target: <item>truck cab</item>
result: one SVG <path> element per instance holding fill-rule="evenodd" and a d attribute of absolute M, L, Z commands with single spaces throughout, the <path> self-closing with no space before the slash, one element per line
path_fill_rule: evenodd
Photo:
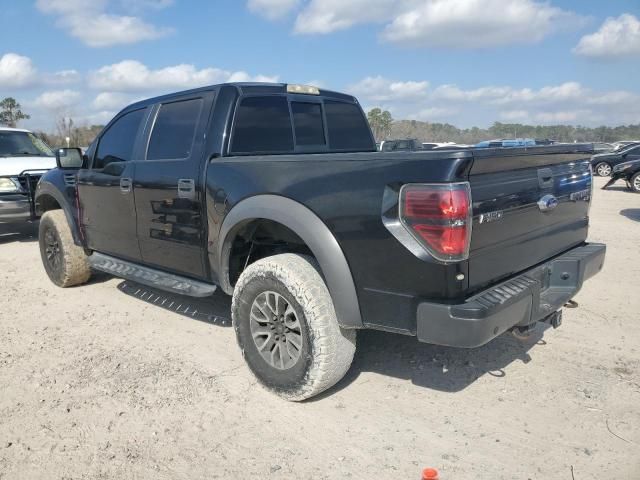
<path fill-rule="evenodd" d="M 56 166 L 54 154 L 50 147 L 41 139 L 28 130 L 4 127 L 0 127 L 0 222 L 22 222 L 37 219 L 34 201 L 36 186 L 42 174 Z"/>

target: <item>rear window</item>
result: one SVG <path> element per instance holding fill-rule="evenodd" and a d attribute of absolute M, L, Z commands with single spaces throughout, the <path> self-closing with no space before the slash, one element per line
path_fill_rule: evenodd
<path fill-rule="evenodd" d="M 289 112 L 288 99 L 283 96 L 265 96 L 261 97 L 249 97 L 242 99 L 236 114 L 231 151 L 235 153 L 289 153 L 294 150 L 293 135 Z"/>
<path fill-rule="evenodd" d="M 184 159 L 190 157 L 195 135 L 195 131 L 199 118 L 202 105 L 202 99 L 193 99 L 171 103 L 162 104 L 156 118 L 149 144 L 147 155 L 147 160 L 168 159 Z"/>
<path fill-rule="evenodd" d="M 327 127 L 329 138 L 330 150 L 354 151 L 374 151 L 374 146 L 370 132 L 369 127 L 360 108 L 355 104 L 332 101 L 327 100 L 325 103 L 325 112 L 327 120 Z"/>
<path fill-rule="evenodd" d="M 236 111 L 230 149 L 231 154 L 289 154 L 295 151 L 314 152 L 343 151 L 349 152 L 358 151 L 376 151 L 368 124 L 358 104 L 327 100 L 323 104 L 316 101 L 291 101 L 287 96 L 248 96 L 241 99 Z"/>
<path fill-rule="evenodd" d="M 324 145 L 325 141 L 321 105 L 317 103 L 309 103 L 291 102 L 293 116 L 296 140 L 296 144 L 305 146 L 312 145 Z"/>

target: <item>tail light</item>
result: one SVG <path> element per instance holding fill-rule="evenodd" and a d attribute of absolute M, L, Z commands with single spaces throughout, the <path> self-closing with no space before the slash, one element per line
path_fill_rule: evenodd
<path fill-rule="evenodd" d="M 400 192 L 400 219 L 403 225 L 415 239 L 425 247 L 434 258 L 443 261 L 458 261 L 468 258 L 471 237 L 472 219 L 470 187 L 467 182 L 450 184 L 408 184 L 403 186 Z"/>

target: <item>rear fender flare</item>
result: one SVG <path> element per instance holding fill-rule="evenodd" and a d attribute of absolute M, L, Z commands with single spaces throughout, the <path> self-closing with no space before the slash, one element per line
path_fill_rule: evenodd
<path fill-rule="evenodd" d="M 306 243 L 318 262 L 332 298 L 339 324 L 345 328 L 361 328 L 363 324 L 355 284 L 346 258 L 336 239 L 329 229 L 316 214 L 304 205 L 285 197 L 274 195 L 257 195 L 244 200 L 235 205 L 226 216 L 221 227 L 216 253 L 219 260 L 219 279 L 221 288 L 230 295 L 233 291 L 229 278 L 229 261 L 232 245 L 238 231 L 251 220 L 264 219 L 280 223 L 294 232 Z"/>

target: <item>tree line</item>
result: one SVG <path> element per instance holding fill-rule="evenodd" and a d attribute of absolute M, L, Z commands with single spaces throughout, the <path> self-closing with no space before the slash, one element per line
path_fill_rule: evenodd
<path fill-rule="evenodd" d="M 367 114 L 368 120 L 377 141 L 388 139 L 397 139 L 414 138 L 422 142 L 454 142 L 464 144 L 473 144 L 486 140 L 500 138 L 528 138 L 549 139 L 561 142 L 616 142 L 614 141 L 640 139 L 640 124 L 611 127 L 603 126 L 593 128 L 583 126 L 561 125 L 530 125 L 515 123 L 507 123 L 495 122 L 488 128 L 471 127 L 466 129 L 462 129 L 447 123 L 428 122 L 413 120 L 394 120 L 389 112 L 374 107 Z"/>
<path fill-rule="evenodd" d="M 368 121 L 376 140 L 414 138 L 422 142 L 454 142 L 464 144 L 473 144 L 485 140 L 497 138 L 529 138 L 550 139 L 563 142 L 613 142 L 621 140 L 640 139 L 640 124 L 612 127 L 602 126 L 593 128 L 582 126 L 560 125 L 530 125 L 495 122 L 488 128 L 474 127 L 463 129 L 447 123 L 438 123 L 413 120 L 394 120 L 390 112 L 379 108 L 373 108 L 366 113 Z M 54 130 L 46 132 L 40 131 L 36 132 L 48 143 L 54 147 L 65 146 L 67 137 L 71 146 L 88 146 L 102 129 L 103 125 L 77 125 L 72 118 L 61 115 L 55 119 Z M 0 100 L 0 125 L 15 127 L 23 120 L 30 119 L 29 115 L 23 112 L 20 103 L 11 97 Z"/>

